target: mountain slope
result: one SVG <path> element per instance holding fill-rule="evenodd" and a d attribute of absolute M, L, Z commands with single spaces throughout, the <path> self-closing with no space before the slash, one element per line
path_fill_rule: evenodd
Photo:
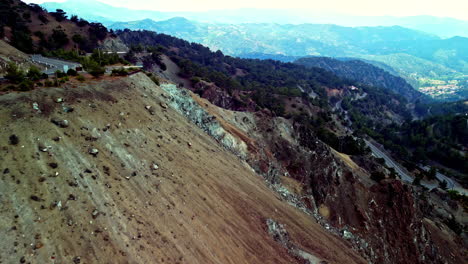
<path fill-rule="evenodd" d="M 2 18 L 0 21 L 0 37 L 16 48 L 26 53 L 42 53 L 47 51 L 61 49 L 72 50 L 80 50 L 86 52 L 92 52 L 93 49 L 107 40 L 112 39 L 112 36 L 102 24 L 98 23 L 90 23 L 85 20 L 70 16 L 63 11 L 50 13 L 46 11 L 38 5 L 34 4 L 26 4 L 19 0 L 9 0 L 0 2 L 0 14 Z"/>
<path fill-rule="evenodd" d="M 14 63 L 20 67 L 23 68 L 28 68 L 33 64 L 29 56 L 13 47 L 4 41 L 0 39 L 0 75 L 4 75 L 4 74 L 9 63 Z"/>
<path fill-rule="evenodd" d="M 155 261 L 169 263 L 385 263 L 461 263 L 466 257 L 466 242 L 462 232 L 467 224 L 464 204 L 442 190 L 428 191 L 401 181 L 366 150 L 363 140 L 352 136 L 344 108 L 346 102 L 357 108 L 352 111 L 362 115 L 360 124 L 367 128 L 409 118 L 404 98 L 379 88 L 365 86 L 355 90 L 352 81 L 344 80 L 325 70 L 284 63 L 233 58 L 199 45 L 152 32 L 127 32 L 116 32 L 131 49 L 125 57 L 142 62 L 150 78 L 141 73 L 132 73 L 127 77 L 104 76 L 95 78 L 85 75 L 83 83 L 72 77 L 59 88 L 40 88 L 24 93 L 10 93 L 0 96 L 0 121 L 5 133 L 0 134 L 0 201 L 1 219 L 1 262 L 27 262 L 31 258 L 42 263 L 57 259 L 61 262 L 147 263 Z M 104 56 L 97 51 L 93 56 L 100 59 Z M 177 86 L 166 82 L 169 77 Z"/>
<path fill-rule="evenodd" d="M 402 78 L 394 76 L 379 68 L 359 60 L 350 60 L 342 61 L 335 59 L 323 57 L 311 57 L 307 58 L 303 58 L 294 62 L 298 64 L 310 67 L 317 67 L 325 69 L 334 73 L 343 78 L 354 80 L 364 84 L 388 89 L 402 95 L 410 101 L 414 101 L 423 97 L 423 94 L 417 91 Z"/>
<path fill-rule="evenodd" d="M 436 214 L 432 206 L 440 206 L 436 192 L 428 194 L 391 178 L 391 174 L 382 177 L 389 179 L 375 182 L 371 175 L 388 172 L 368 153 L 356 151 L 348 155 L 339 152 L 350 153 L 347 140 L 340 136 L 346 130 L 332 125 L 333 115 L 325 99 L 332 104 L 344 97 L 360 108 L 365 123 L 371 115 L 389 115 L 388 105 L 401 110 L 402 106 L 396 97 L 390 98 L 390 93 L 369 89 L 367 97 L 360 91 L 352 92 L 340 85 L 340 81 L 328 73 L 315 68 L 304 71 L 302 66 L 269 61 L 243 60 L 224 56 L 219 52 L 214 53 L 199 45 L 164 35 L 158 35 L 153 32 L 137 32 L 125 31 L 117 33 L 127 45 L 141 44 L 160 56 L 165 68 L 155 64 L 147 69 L 160 76 L 171 76 L 175 82 L 195 92 L 204 99 L 194 98 L 200 106 L 206 105 L 207 101 L 227 109 L 239 109 L 243 113 L 207 109 L 213 117 L 202 115 L 193 102 L 186 101 L 190 94 L 182 90 L 170 89 L 174 105 L 178 105 L 179 111 L 220 141 L 226 148 L 231 149 L 274 185 L 280 193 L 292 203 L 305 210 L 309 210 L 321 223 L 350 240 L 358 251 L 369 261 L 377 263 L 422 263 L 429 258 L 433 263 L 456 262 L 445 249 L 455 254 L 462 253 L 459 248 L 464 243 L 450 231 L 440 237 L 431 222 L 446 221 L 445 214 Z M 282 95 L 275 89 L 289 85 L 301 85 L 304 90 L 309 92 L 308 82 L 310 78 L 317 82 L 312 91 L 320 91 L 321 84 L 325 92 L 317 95 L 319 102 L 307 99 L 309 93 Z M 229 120 L 229 124 L 221 125 L 239 140 L 218 132 L 218 126 L 212 126 L 212 120 Z M 457 212 L 450 212 L 449 215 L 457 215 L 456 222 L 464 226 L 467 222 L 461 219 L 464 210 L 457 206 Z M 284 117 L 275 117 L 280 105 L 284 105 Z M 272 97 L 277 99 L 273 104 L 260 105 Z M 384 117 L 375 120 L 377 125 L 383 126 Z M 261 93 L 261 86 L 270 87 L 267 93 Z M 424 236 L 429 228 L 433 232 L 430 238 Z M 232 81 L 241 83 L 241 87 L 231 86 Z M 314 72 L 323 78 L 312 79 Z M 428 238 L 431 249 L 424 248 Z M 233 78 L 224 79 L 225 74 Z M 422 221 L 426 217 L 433 220 Z M 445 245 L 453 239 L 453 244 Z"/>
<path fill-rule="evenodd" d="M 172 108 L 165 105 L 171 103 L 169 95 L 144 75 L 138 74 L 127 78 L 104 80 L 87 84 L 74 83 L 61 88 L 39 90 L 26 94 L 8 94 L 0 97 L 1 125 L 5 132 L 0 135 L 1 149 L 0 161 L 1 177 L 0 233 L 2 238 L 0 261 L 7 263 L 30 261 L 46 262 L 103 263 L 137 263 L 159 261 L 169 263 L 298 263 L 297 257 L 269 234 L 268 223 L 276 222 L 283 225 L 288 234 L 288 242 L 317 260 L 324 260 L 330 263 L 366 263 L 344 242 L 328 233 L 309 216 L 280 200 L 277 194 L 268 188 L 261 177 Z M 63 98 L 65 107 L 74 108 L 73 112 L 65 113 L 54 98 Z M 51 118 L 68 121 L 70 126 L 60 127 L 50 122 Z M 11 134 L 20 139 L 17 145 L 8 144 Z M 39 105 L 39 112 L 30 107 L 34 101 Z M 97 148 L 98 154 L 89 151 Z M 144 108 L 151 105 L 151 111 Z"/>

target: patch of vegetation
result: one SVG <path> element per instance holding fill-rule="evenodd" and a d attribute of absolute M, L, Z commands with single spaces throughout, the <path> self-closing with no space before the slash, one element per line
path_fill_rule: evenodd
<path fill-rule="evenodd" d="M 81 75 L 78 75 L 77 78 L 78 81 L 83 82 L 85 81 L 85 77 Z"/>
<path fill-rule="evenodd" d="M 28 79 L 33 81 L 37 81 L 41 79 L 44 79 L 44 76 L 40 70 L 40 69 L 35 66 L 31 66 L 26 76 L 27 76 Z"/>
<path fill-rule="evenodd" d="M 13 83 L 17 84 L 21 82 L 25 79 L 25 74 L 15 63 L 11 62 L 7 65 L 5 78 Z"/>
<path fill-rule="evenodd" d="M 69 39 L 66 33 L 61 29 L 54 29 L 51 36 L 50 35 L 49 45 L 50 47 L 48 48 L 54 49 L 61 48 L 68 44 L 69 43 Z"/>
<path fill-rule="evenodd" d="M 50 12 L 51 15 L 59 22 L 61 22 L 65 20 L 66 18 L 67 20 L 66 12 L 65 12 L 61 9 L 56 9 L 56 11 L 54 12 Z"/>
<path fill-rule="evenodd" d="M 103 67 L 95 61 L 93 60 L 89 60 L 91 61 L 88 61 L 85 68 L 92 76 L 96 77 L 96 78 L 101 76 L 104 75 L 105 71 L 105 68 Z"/>
<path fill-rule="evenodd" d="M 111 73 L 111 76 L 127 76 L 129 74 L 127 70 L 123 68 L 118 68 L 120 69 L 113 69 Z"/>
<path fill-rule="evenodd" d="M 413 163 L 424 163 L 430 160 L 434 160 L 450 168 L 463 172 L 468 171 L 468 159 L 463 153 L 462 149 L 468 147 L 468 126 L 467 128 L 468 117 L 464 115 L 446 115 L 428 118 L 423 120 L 406 122 L 399 126 L 394 124 L 381 129 L 379 132 L 375 132 L 374 138 L 380 142 L 387 148 L 398 154 L 401 159 L 406 159 Z M 408 153 L 404 150 L 412 150 Z"/>
<path fill-rule="evenodd" d="M 70 76 L 77 76 L 77 74 L 78 74 L 76 70 L 72 69 L 70 69 L 67 71 L 67 75 Z"/>
<path fill-rule="evenodd" d="M 30 80 L 26 80 L 22 81 L 18 86 L 18 89 L 16 90 L 21 91 L 29 91 L 33 89 L 34 87 L 34 82 L 33 82 Z"/>

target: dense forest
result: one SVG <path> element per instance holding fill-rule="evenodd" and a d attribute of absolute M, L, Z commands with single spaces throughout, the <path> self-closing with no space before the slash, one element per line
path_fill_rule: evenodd
<path fill-rule="evenodd" d="M 468 117 L 465 115 L 449 115 L 433 117 L 419 121 L 405 122 L 401 126 L 393 125 L 388 126 L 379 131 L 381 135 L 376 138 L 384 143 L 384 145 L 390 149 L 396 149 L 401 158 L 410 160 L 417 163 L 425 162 L 429 159 L 435 160 L 448 167 L 457 169 L 461 172 L 468 172 L 468 160 L 465 153 L 463 154 L 468 146 Z M 411 155 L 402 146 L 413 152 Z"/>

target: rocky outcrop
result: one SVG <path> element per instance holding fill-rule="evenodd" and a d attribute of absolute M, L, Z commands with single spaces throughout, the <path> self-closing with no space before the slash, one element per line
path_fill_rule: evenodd
<path fill-rule="evenodd" d="M 287 249 L 289 254 L 300 260 L 304 263 L 309 264 L 326 264 L 329 262 L 324 261 L 309 253 L 302 250 L 293 243 L 290 238 L 288 232 L 285 228 L 284 225 L 279 223 L 272 219 L 267 219 L 266 222 L 268 233 L 272 236 L 274 240 Z"/>
<path fill-rule="evenodd" d="M 108 37 L 101 43 L 100 48 L 105 51 L 112 52 L 127 52 L 129 49 L 122 41 L 120 38 L 116 38 Z"/>
<path fill-rule="evenodd" d="M 237 111 L 255 111 L 256 105 L 252 100 L 247 98 L 241 100 L 241 92 L 235 91 L 232 95 L 223 89 L 221 89 L 214 84 L 204 81 L 200 81 L 194 85 L 191 89 L 194 92 L 198 94 L 203 98 L 209 101 L 213 104 L 222 108 Z"/>

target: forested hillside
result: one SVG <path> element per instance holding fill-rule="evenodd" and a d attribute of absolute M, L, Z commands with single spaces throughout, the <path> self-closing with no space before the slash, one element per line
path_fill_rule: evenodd
<path fill-rule="evenodd" d="M 427 100 L 429 99 L 421 93 L 416 90 L 402 78 L 393 75 L 380 68 L 359 60 L 348 60 L 344 61 L 336 59 L 324 57 L 310 57 L 298 59 L 295 63 L 309 67 L 317 67 L 325 69 L 343 78 L 352 80 L 364 84 L 384 88 L 395 92 L 402 95 L 410 101 L 414 101 L 418 99 Z"/>
<path fill-rule="evenodd" d="M 211 81 L 220 87 L 232 93 L 237 90 L 248 92 L 260 107 L 266 107 L 273 110 L 277 115 L 285 115 L 282 97 L 287 96 L 300 97 L 312 92 L 319 94 L 315 102 L 325 109 L 329 104 L 327 91 L 338 88 L 340 96 L 330 96 L 338 98 L 344 95 L 350 85 L 358 85 L 357 82 L 343 79 L 328 71 L 316 67 L 310 68 L 300 65 L 270 60 L 263 60 L 241 59 L 223 55 L 221 51 L 213 52 L 202 45 L 181 40 L 167 35 L 146 31 L 136 31 L 124 30 L 116 33 L 127 45 L 159 46 L 159 52 L 169 55 L 181 68 L 181 76 L 190 79 L 194 77 Z M 402 118 L 408 118 L 408 113 L 406 106 L 407 100 L 393 92 L 386 92 L 382 89 L 368 86 L 362 86 L 363 91 L 373 96 L 381 98 L 378 106 L 394 112 Z M 397 100 L 399 106 L 388 99 Z M 379 111 L 373 111 L 378 117 Z M 380 116 L 385 119 L 384 115 Z M 243 73 L 239 75 L 239 71 Z"/>
<path fill-rule="evenodd" d="M 61 10 L 50 13 L 46 12 L 43 8 L 35 4 L 29 4 L 16 0 L 3 0 L 0 4 L 0 38 L 7 38 L 13 46 L 22 51 L 28 53 L 39 53 L 52 50 L 61 49 L 78 49 L 86 52 L 90 52 L 98 46 L 104 40 L 110 35 L 107 29 L 101 23 L 91 23 L 76 16 L 68 16 L 65 11 Z"/>

